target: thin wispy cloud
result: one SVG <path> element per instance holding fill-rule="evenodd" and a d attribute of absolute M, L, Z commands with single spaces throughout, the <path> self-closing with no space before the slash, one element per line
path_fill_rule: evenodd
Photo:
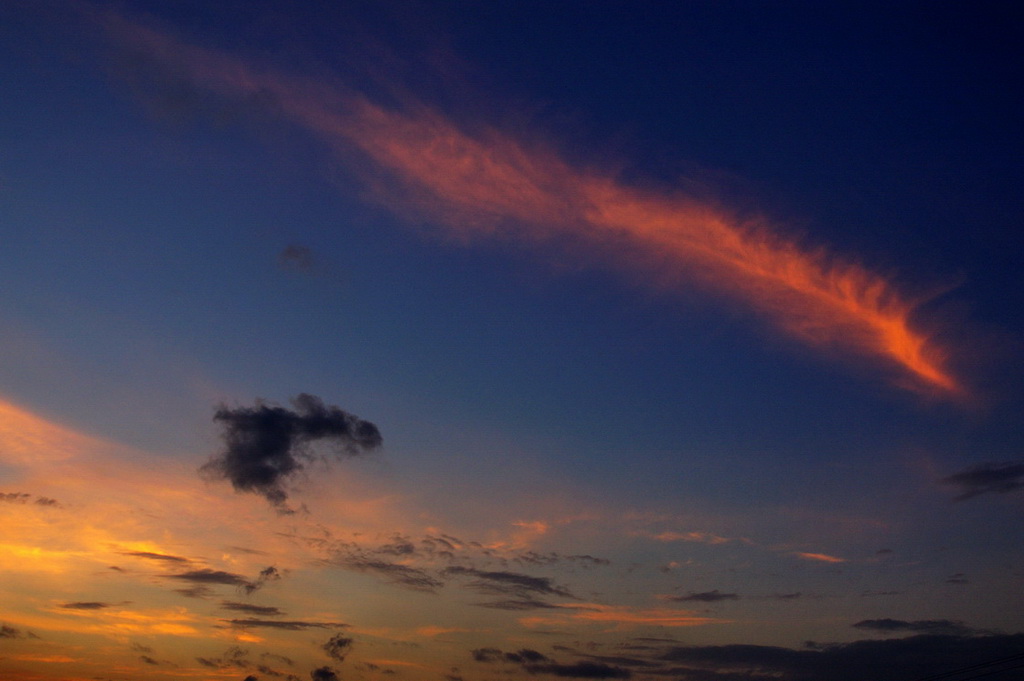
<path fill-rule="evenodd" d="M 672 191 L 653 191 L 626 184 L 610 174 L 578 167 L 549 149 L 534 147 L 494 127 L 480 127 L 472 134 L 424 102 L 407 101 L 400 107 L 387 107 L 338 82 L 321 81 L 262 68 L 236 57 L 184 43 L 111 14 L 105 22 L 112 35 L 187 77 L 196 88 L 265 103 L 268 110 L 308 131 L 333 153 L 356 163 L 369 163 L 389 177 L 391 183 L 376 183 L 382 202 L 439 223 L 462 239 L 485 237 L 548 244 L 570 242 L 569 251 L 579 259 L 597 258 L 611 265 L 639 273 L 654 288 L 702 287 L 761 314 L 779 329 L 812 347 L 837 348 L 876 359 L 900 370 L 906 386 L 939 394 L 956 395 L 965 389 L 947 366 L 950 350 L 913 321 L 920 301 L 901 292 L 889 279 L 821 247 L 804 246 L 764 220 L 743 217 L 714 202 Z M 267 490 L 280 500 L 278 487 Z"/>

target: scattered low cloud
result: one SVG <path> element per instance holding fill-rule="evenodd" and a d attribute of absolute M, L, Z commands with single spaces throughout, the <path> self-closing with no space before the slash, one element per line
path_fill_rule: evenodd
<path fill-rule="evenodd" d="M 942 479 L 940 482 L 959 489 L 960 493 L 954 497 L 954 501 L 962 501 L 988 493 L 1004 494 L 1024 489 L 1024 462 L 993 462 L 981 463 Z"/>
<path fill-rule="evenodd" d="M 253 407 L 230 408 L 223 406 L 215 411 L 214 420 L 223 424 L 225 449 L 200 468 L 201 472 L 211 477 L 230 480 L 236 491 L 257 493 L 263 496 L 282 513 L 293 513 L 286 503 L 288 496 L 283 485 L 313 458 L 308 446 L 315 441 L 326 441 L 334 445 L 336 455 L 352 456 L 378 448 L 383 443 L 378 427 L 335 406 L 326 405 L 319 397 L 303 393 L 292 400 L 293 410 L 267 404 L 261 400 Z"/>

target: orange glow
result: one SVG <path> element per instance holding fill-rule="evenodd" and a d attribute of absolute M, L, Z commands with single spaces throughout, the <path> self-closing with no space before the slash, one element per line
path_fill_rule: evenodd
<path fill-rule="evenodd" d="M 400 111 L 386 109 L 347 89 L 256 70 L 245 63 L 211 51 L 185 45 L 138 26 L 113 19 L 108 24 L 124 40 L 145 48 L 155 57 L 188 69 L 197 85 L 235 95 L 272 97 L 277 112 L 317 136 L 334 152 L 349 156 L 355 150 L 396 182 L 385 190 L 378 181 L 373 184 L 390 207 L 436 220 L 461 239 L 495 234 L 522 241 L 570 240 L 578 250 L 599 251 L 608 263 L 640 273 L 647 284 L 658 288 L 697 285 L 745 304 L 771 321 L 778 328 L 811 346 L 842 349 L 885 361 L 902 369 L 914 388 L 947 394 L 964 392 L 945 366 L 949 352 L 910 323 L 916 304 L 896 291 L 890 282 L 864 268 L 783 238 L 767 225 L 742 220 L 714 204 L 668 192 L 647 192 L 625 185 L 609 175 L 578 169 L 549 150 L 528 147 L 496 129 L 469 135 L 441 113 L 414 103 Z"/>

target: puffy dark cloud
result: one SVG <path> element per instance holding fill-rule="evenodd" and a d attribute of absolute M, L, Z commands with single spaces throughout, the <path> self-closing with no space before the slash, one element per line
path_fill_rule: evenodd
<path fill-rule="evenodd" d="M 335 670 L 327 666 L 324 666 L 319 668 L 312 670 L 310 674 L 312 681 L 339 681 L 340 678 L 337 674 Z"/>
<path fill-rule="evenodd" d="M 282 484 L 303 468 L 304 463 L 314 458 L 308 446 L 315 441 L 325 441 L 333 444 L 337 455 L 353 456 L 379 447 L 383 441 L 377 426 L 333 406 L 325 405 L 319 397 L 303 393 L 292 400 L 294 411 L 260 401 L 253 407 L 228 408 L 223 406 L 215 412 L 214 420 L 223 424 L 225 449 L 200 468 L 204 474 L 229 480 L 237 491 L 250 492 L 262 495 L 281 512 L 292 512 L 286 505 L 287 495 Z"/>
<path fill-rule="evenodd" d="M 332 658 L 340 662 L 344 660 L 346 656 L 350 651 L 354 643 L 353 639 L 338 634 L 333 636 L 326 642 L 322 645 L 322 649 Z"/>
<path fill-rule="evenodd" d="M 920 620 L 910 621 L 885 618 L 877 619 L 863 620 L 851 625 L 855 628 L 886 633 L 901 633 L 905 632 L 923 634 L 936 634 L 960 636 L 967 636 L 977 634 L 991 633 L 984 630 L 979 630 L 966 626 L 962 621 L 944 620 Z"/>
<path fill-rule="evenodd" d="M 685 596 L 672 597 L 669 600 L 680 602 L 718 602 L 728 600 L 737 600 L 741 597 L 735 593 L 721 593 L 718 589 L 708 592 L 698 592 L 700 593 L 691 592 Z"/>
<path fill-rule="evenodd" d="M 1024 489 L 1024 462 L 989 462 L 976 465 L 941 480 L 942 483 L 958 488 L 961 492 L 953 500 L 961 501 L 988 493 L 998 493 L 1002 494 Z"/>
<path fill-rule="evenodd" d="M 242 603 L 231 601 L 221 601 L 221 608 L 228 610 L 245 613 L 257 616 L 279 616 L 284 614 L 279 608 L 271 606 L 260 606 L 246 603 Z"/>

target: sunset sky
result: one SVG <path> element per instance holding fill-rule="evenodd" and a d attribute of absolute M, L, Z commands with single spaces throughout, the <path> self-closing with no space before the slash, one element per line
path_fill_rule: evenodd
<path fill-rule="evenodd" d="M 1024 21 L 1004 2 L 619 1 L 7 0 L 0 3 L 0 672 L 2 680 L 462 681 L 616 679 L 636 681 L 883 681 L 1024 679 L 1024 134 Z"/>

